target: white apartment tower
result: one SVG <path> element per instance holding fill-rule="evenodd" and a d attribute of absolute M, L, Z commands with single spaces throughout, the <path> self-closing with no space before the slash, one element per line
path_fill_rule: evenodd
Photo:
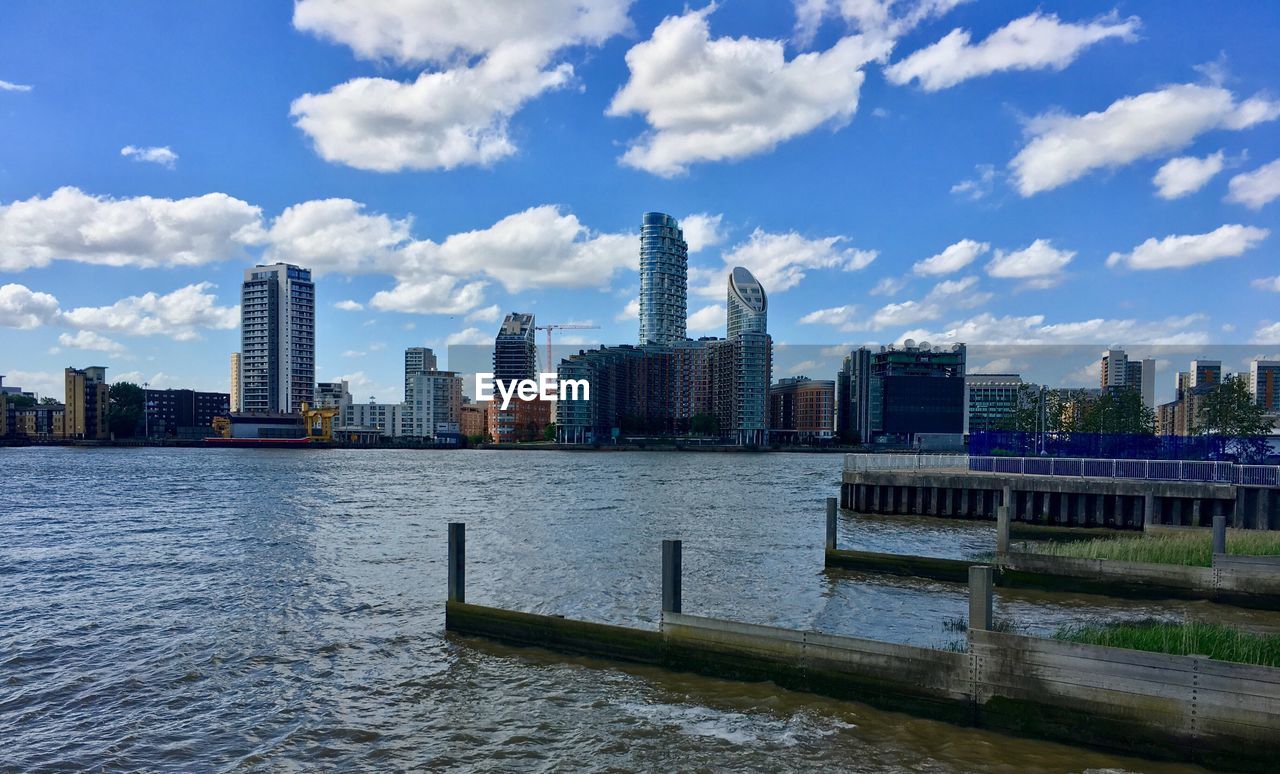
<path fill-rule="evenodd" d="M 297 413 L 303 403 L 313 403 L 315 384 L 315 294 L 310 270 L 288 264 L 258 265 L 245 271 L 241 295 L 240 409 L 245 412 Z"/>

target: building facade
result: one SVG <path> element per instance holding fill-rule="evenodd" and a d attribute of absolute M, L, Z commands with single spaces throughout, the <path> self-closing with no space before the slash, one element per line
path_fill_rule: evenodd
<path fill-rule="evenodd" d="M 1113 348 L 1103 352 L 1100 367 L 1100 388 L 1105 391 L 1130 390 L 1136 391 L 1141 397 L 1144 404 L 1150 408 L 1155 408 L 1155 359 L 1131 360 L 1123 349 Z"/>
<path fill-rule="evenodd" d="M 845 443 L 881 443 L 897 445 L 914 443 L 918 435 L 947 435 L 959 438 L 964 432 L 968 410 L 965 387 L 966 349 L 963 343 L 947 347 L 933 347 L 907 339 L 902 346 L 881 346 L 877 352 L 865 347 L 851 351 L 837 379 L 839 429 Z"/>
<path fill-rule="evenodd" d="M 521 313 L 509 313 L 505 318 L 495 338 L 493 358 L 493 368 L 494 378 L 506 382 L 512 380 L 536 379 L 538 372 L 537 350 L 535 339 L 535 322 L 533 314 Z"/>
<path fill-rule="evenodd" d="M 803 376 L 783 378 L 770 388 L 769 430 L 771 442 L 787 442 L 808 443 L 831 440 L 835 432 L 835 400 L 836 382 L 829 380 L 813 380 Z"/>
<path fill-rule="evenodd" d="M 204 392 L 182 389 L 152 390 L 147 388 L 144 392 L 145 419 L 141 429 L 151 437 L 190 439 L 198 439 L 213 436 L 212 424 L 214 417 L 230 413 L 230 393 Z"/>
<path fill-rule="evenodd" d="M 1019 406 L 1020 389 L 1023 383 L 1019 374 L 970 374 L 965 376 L 967 414 L 966 433 L 990 431 L 1005 429 L 1006 423 L 1014 417 Z"/>
<path fill-rule="evenodd" d="M 245 269 L 241 293 L 241 318 L 240 409 L 245 412 L 272 412 L 297 413 L 303 403 L 314 403 L 315 365 L 315 290 L 309 269 L 282 263 Z"/>
<path fill-rule="evenodd" d="M 767 333 L 767 297 L 762 286 L 745 267 L 735 267 L 731 270 L 728 280 L 727 303 L 727 339 L 733 339 L 743 332 Z"/>
<path fill-rule="evenodd" d="M 241 355 L 238 351 L 230 355 L 230 386 L 229 399 L 231 412 L 239 413 L 241 410 Z"/>
<path fill-rule="evenodd" d="M 410 376 L 412 401 L 405 404 L 405 435 L 427 438 L 436 438 L 443 435 L 457 435 L 460 431 L 463 380 L 460 374 L 447 371 L 420 371 Z"/>
<path fill-rule="evenodd" d="M 479 402 L 464 402 L 461 407 L 460 420 L 460 433 L 467 438 L 484 437 L 488 436 L 488 413 L 492 402 L 486 401 Z"/>
<path fill-rule="evenodd" d="M 1280 414 L 1280 361 L 1254 360 L 1250 363 L 1249 384 L 1250 391 L 1255 403 L 1271 414 Z"/>
<path fill-rule="evenodd" d="M 647 212 L 642 217 L 640 240 L 639 344 L 668 344 L 686 340 L 687 312 L 687 279 L 688 247 L 678 222 L 675 218 L 660 212 Z"/>
<path fill-rule="evenodd" d="M 379 403 L 372 400 L 368 403 L 350 402 L 346 409 L 346 417 L 339 427 L 343 431 L 354 429 L 376 429 L 381 436 L 398 437 L 406 435 L 404 417 L 405 407 L 403 403 Z"/>
<path fill-rule="evenodd" d="M 89 367 L 84 369 L 66 368 L 64 372 L 65 391 L 64 412 L 64 435 L 69 438 L 92 440 L 101 440 L 110 438 L 108 426 L 108 403 L 109 387 L 106 381 L 106 367 Z"/>
<path fill-rule="evenodd" d="M 837 437 L 845 444 L 860 444 L 869 443 L 871 439 L 870 406 L 871 350 L 865 346 L 850 352 L 843 360 L 841 370 L 837 373 L 836 386 L 837 391 L 836 404 Z"/>

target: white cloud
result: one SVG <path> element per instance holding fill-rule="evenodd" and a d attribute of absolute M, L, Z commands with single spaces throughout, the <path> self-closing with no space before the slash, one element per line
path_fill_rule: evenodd
<path fill-rule="evenodd" d="M 968 373 L 975 374 L 995 374 L 1014 373 L 1019 370 L 1019 366 L 1010 358 L 997 358 L 986 363 L 968 368 Z"/>
<path fill-rule="evenodd" d="M 364 306 L 360 303 L 354 300 L 347 299 L 335 302 L 334 307 L 340 310 L 347 311 L 360 311 L 364 309 Z"/>
<path fill-rule="evenodd" d="M 410 240 L 411 219 L 393 219 L 383 214 L 365 214 L 363 204 L 348 199 L 334 198 L 308 201 L 290 206 L 273 220 L 268 235 L 270 245 L 266 252 L 267 259 L 293 262 L 307 267 L 317 274 L 336 272 L 350 274 L 393 269 L 398 262 L 391 256 L 393 251 Z"/>
<path fill-rule="evenodd" d="M 629 300 L 621 312 L 614 317 L 615 321 L 637 320 L 639 316 L 639 301 L 637 297 Z"/>
<path fill-rule="evenodd" d="M 968 319 L 952 323 L 945 330 L 933 331 L 919 329 L 906 332 L 903 336 L 938 343 L 995 344 L 1044 344 L 1126 342 L 1132 344 L 1207 344 L 1213 338 L 1201 328 L 1208 320 L 1204 315 L 1195 314 L 1146 322 L 1133 319 L 1115 319 L 1097 318 L 1076 322 L 1046 324 L 1044 315 L 996 317 L 988 312 Z"/>
<path fill-rule="evenodd" d="M 73 335 L 66 333 L 59 334 L 58 343 L 64 348 L 106 352 L 112 354 L 119 354 L 124 352 L 124 346 L 118 342 L 90 330 L 81 330 Z"/>
<path fill-rule="evenodd" d="M 1184 156 L 1171 159 L 1161 166 L 1153 178 L 1153 183 L 1157 189 L 1157 195 L 1162 198 L 1171 200 L 1185 196 L 1198 190 L 1223 169 L 1225 163 L 1223 151 L 1220 150 L 1203 158 Z"/>
<path fill-rule="evenodd" d="M 643 115 L 650 130 L 634 140 L 621 159 L 622 163 L 666 178 L 683 174 L 692 162 L 739 159 L 771 150 L 778 144 L 826 125 L 839 128 L 855 114 L 864 73 L 858 68 L 887 54 L 892 42 L 859 35 L 846 36 L 825 52 L 801 54 L 787 61 L 783 41 L 755 38 L 711 38 L 707 17 L 715 8 L 714 4 L 663 19 L 649 39 L 634 46 L 625 56 L 631 78 L 615 95 L 606 113 L 612 116 Z"/>
<path fill-rule="evenodd" d="M 1224 225 L 1209 233 L 1194 235 L 1172 235 L 1159 240 L 1151 237 L 1128 253 L 1111 252 L 1106 264 L 1111 267 L 1120 266 L 1140 270 L 1183 268 L 1224 258 L 1238 256 L 1255 246 L 1269 235 L 1268 229 L 1233 224 Z"/>
<path fill-rule="evenodd" d="M 150 267 L 194 266 L 216 261 L 245 258 L 245 246 L 261 243 L 263 236 L 260 208 L 218 192 L 177 200 L 144 196 L 121 199 L 88 195 L 73 187 L 62 187 L 46 198 L 36 197 L 0 206 L 0 271 L 18 271 L 47 265 L 57 259 L 100 265 Z"/>
<path fill-rule="evenodd" d="M 929 19 L 943 15 L 968 0 L 794 0 L 796 19 L 795 38 L 800 45 L 808 46 L 824 19 L 829 16 L 840 16 L 852 28 L 872 37 L 891 41 Z"/>
<path fill-rule="evenodd" d="M 233 329 L 239 325 L 239 306 L 219 307 L 215 296 L 207 291 L 214 286 L 210 283 L 205 282 L 189 285 L 163 295 L 151 292 L 122 299 L 109 306 L 75 308 L 64 313 L 63 318 L 67 323 L 86 330 L 103 331 L 142 336 L 160 335 L 183 341 L 198 339 L 200 328 Z"/>
<path fill-rule="evenodd" d="M 154 163 L 168 168 L 173 169 L 179 157 L 177 153 L 173 152 L 168 146 L 146 147 L 127 145 L 120 150 L 121 155 L 132 159 L 136 161 Z"/>
<path fill-rule="evenodd" d="M 367 352 L 363 351 L 353 350 L 346 350 L 341 353 L 341 357 L 348 358 L 357 358 L 366 356 Z"/>
<path fill-rule="evenodd" d="M 0 286 L 0 327 L 30 329 L 57 322 L 60 317 L 59 303 L 56 297 L 48 293 L 33 291 L 23 285 L 11 283 Z"/>
<path fill-rule="evenodd" d="M 872 296 L 891 296 L 896 294 L 906 287 L 908 283 L 908 278 L 904 277 L 884 277 L 875 284 L 868 292 Z"/>
<path fill-rule="evenodd" d="M 1061 23 L 1056 15 L 1036 12 L 1011 22 L 992 33 L 980 43 L 973 45 L 968 30 L 955 29 L 933 45 L 916 51 L 906 58 L 885 68 L 886 79 L 902 86 L 915 80 L 924 91 L 936 91 L 953 86 L 965 80 L 1007 70 L 1065 69 L 1086 47 L 1112 37 L 1133 41 L 1140 21 L 1135 17 L 1120 20 L 1111 15 L 1086 24 Z"/>
<path fill-rule="evenodd" d="M 736 246 L 722 257 L 726 267 L 742 266 L 750 270 L 768 293 L 782 292 L 799 284 L 808 269 L 839 269 L 847 272 L 860 270 L 870 264 L 877 256 L 877 252 L 842 246 L 849 238 L 842 236 L 808 239 L 793 231 L 785 233 L 770 233 L 757 228 L 747 241 Z M 715 292 L 705 295 L 718 295 L 724 292 L 721 275 L 717 275 L 713 283 Z"/>
<path fill-rule="evenodd" d="M 346 381 L 354 400 L 363 402 L 370 398 L 387 402 L 400 399 L 401 385 L 382 385 L 377 383 L 363 371 L 356 371 L 325 380 L 337 382 Z"/>
<path fill-rule="evenodd" d="M 7 369 L 5 376 L 6 386 L 15 387 L 47 397 L 53 397 L 61 401 L 65 394 L 65 378 L 63 373 L 57 372 L 30 371 Z"/>
<path fill-rule="evenodd" d="M 485 282 L 479 281 L 459 285 L 459 279 L 446 275 L 440 275 L 433 278 L 421 280 L 402 279 L 390 290 L 376 292 L 370 302 L 371 307 L 381 310 L 423 314 L 461 314 L 469 312 L 482 302 Z"/>
<path fill-rule="evenodd" d="M 835 307 L 816 310 L 805 315 L 799 319 L 799 323 L 806 324 L 844 325 L 851 323 L 857 313 L 858 307 L 854 305 L 844 305 Z"/>
<path fill-rule="evenodd" d="M 390 0 L 354 4 L 337 0 L 303 0 L 295 5 L 294 26 L 349 47 L 361 58 L 394 61 L 402 65 L 435 64 L 442 69 L 423 71 L 410 83 L 386 78 L 355 78 L 320 94 L 307 94 L 294 101 L 290 112 L 324 159 L 368 170 L 447 169 L 469 164 L 489 164 L 516 152 L 506 124 L 522 105 L 546 91 L 567 85 L 574 75 L 571 64 L 549 65 L 557 50 L 573 45 L 596 45 L 629 28 L 628 0 L 544 0 L 534 3 L 517 0 Z"/>
<path fill-rule="evenodd" d="M 963 196 L 972 201 L 977 201 L 984 198 L 992 192 L 996 175 L 995 167 L 990 164 L 977 164 L 975 168 L 975 177 L 958 182 L 951 187 L 950 193 Z"/>
<path fill-rule="evenodd" d="M 1254 335 L 1254 341 L 1264 343 L 1280 343 L 1280 322 L 1271 323 L 1269 324 L 1264 322 L 1257 330 Z"/>
<path fill-rule="evenodd" d="M 726 236 L 721 226 L 722 214 L 697 213 L 686 216 L 679 220 L 689 253 L 698 252 L 705 248 L 717 245 L 723 242 Z"/>
<path fill-rule="evenodd" d="M 491 344 L 494 339 L 493 334 L 488 334 L 475 327 L 469 327 L 465 329 L 448 335 L 445 340 L 446 346 L 459 345 L 482 345 Z"/>
<path fill-rule="evenodd" d="M 1251 172 L 1236 175 L 1229 182 L 1228 201 L 1242 204 L 1253 209 L 1258 209 L 1280 196 L 1280 158 Z"/>
<path fill-rule="evenodd" d="M 23 92 L 29 92 L 34 88 L 30 85 L 16 83 L 3 80 L 0 80 L 0 91 Z"/>
<path fill-rule="evenodd" d="M 1280 276 L 1274 276 L 1276 277 L 1260 278 L 1255 280 L 1251 283 L 1253 287 L 1263 290 L 1275 292 L 1280 292 Z M 1 294 L 4 289 L 0 289 Z"/>
<path fill-rule="evenodd" d="M 1259 95 L 1239 102 L 1230 91 L 1215 85 L 1181 84 L 1117 100 L 1104 110 L 1079 116 L 1046 113 L 1031 120 L 1027 128 L 1031 139 L 1009 164 L 1018 189 L 1024 197 L 1050 190 L 1075 180 L 1094 170 L 1121 166 L 1143 158 L 1175 150 L 1186 145 L 1202 133 L 1215 129 L 1242 129 L 1280 116 L 1280 102 L 1272 102 Z"/>
<path fill-rule="evenodd" d="M 913 272 L 918 275 L 936 275 L 952 273 L 967 266 L 990 249 L 989 243 L 980 242 L 970 239 L 964 239 L 949 246 L 940 253 L 918 262 L 913 265 Z"/>
<path fill-rule="evenodd" d="M 501 314 L 501 310 L 499 305 L 495 304 L 490 306 L 477 309 L 466 315 L 465 320 L 468 322 L 494 322 L 498 320 Z"/>
<path fill-rule="evenodd" d="M 1045 282 L 1050 282 L 1059 277 L 1064 269 L 1076 255 L 1075 251 L 1061 250 L 1053 247 L 1048 239 L 1037 239 L 1029 246 L 1020 250 L 1012 251 L 996 250 L 993 259 L 987 264 L 986 271 L 991 276 L 1001 278 L 1026 279 L 1035 281 L 1037 286 L 1043 287 Z"/>
<path fill-rule="evenodd" d="M 703 332 L 712 330 L 722 327 L 726 324 L 726 310 L 723 304 L 713 304 L 705 306 L 688 316 L 687 321 L 687 329 L 692 332 Z"/>

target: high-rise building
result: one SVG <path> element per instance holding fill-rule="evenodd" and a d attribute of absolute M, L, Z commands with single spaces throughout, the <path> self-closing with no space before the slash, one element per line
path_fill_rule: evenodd
<path fill-rule="evenodd" d="M 239 413 L 241 410 L 241 355 L 239 352 L 231 353 L 230 362 L 230 412 Z"/>
<path fill-rule="evenodd" d="M 413 435 L 417 434 L 414 429 L 418 426 L 414 416 L 414 408 L 418 403 L 415 378 L 418 374 L 433 373 L 437 372 L 437 359 L 432 349 L 425 347 L 410 347 L 405 350 L 404 359 L 404 422 L 406 426 L 406 434 Z M 432 435 L 427 424 L 427 431 L 421 435 Z"/>
<path fill-rule="evenodd" d="M 850 352 L 843 360 L 842 367 L 837 376 L 836 417 L 838 438 L 845 444 L 861 444 L 870 442 L 870 392 L 871 350 L 866 347 L 861 347 Z"/>
<path fill-rule="evenodd" d="M 1197 359 L 1191 361 L 1191 365 L 1189 387 L 1193 389 L 1216 387 L 1222 383 L 1222 365 L 1220 360 L 1213 360 Z"/>
<path fill-rule="evenodd" d="M 504 320 L 495 339 L 493 359 L 493 368 L 494 378 L 505 382 L 513 380 L 536 379 L 538 371 L 537 352 L 535 337 L 534 315 L 525 313 L 509 313 Z"/>
<path fill-rule="evenodd" d="M 770 400 L 769 421 L 771 442 L 788 441 L 804 443 L 808 442 L 829 440 L 834 436 L 835 396 L 835 382 L 830 380 L 815 380 L 801 376 L 780 379 L 769 391 Z"/>
<path fill-rule="evenodd" d="M 864 347 L 850 352 L 839 375 L 839 427 L 845 443 L 913 443 L 919 434 L 961 435 L 964 431 L 967 408 L 965 389 L 966 348 L 962 343 L 948 347 L 930 347 L 927 342 L 916 343 L 908 338 L 902 346 L 883 346 L 877 352 Z"/>
<path fill-rule="evenodd" d="M 1132 390 L 1139 394 L 1144 404 L 1150 408 L 1155 408 L 1155 363 L 1154 359 L 1131 360 L 1123 348 L 1111 348 L 1102 353 L 1100 373 L 1100 388 L 1105 391 Z"/>
<path fill-rule="evenodd" d="M 410 378 L 410 393 L 413 397 L 412 402 L 405 403 L 406 435 L 435 438 L 443 434 L 458 434 L 461 417 L 462 395 L 462 376 L 454 372 L 433 370 L 415 372 Z"/>
<path fill-rule="evenodd" d="M 668 344 L 686 340 L 687 308 L 687 279 L 688 249 L 678 222 L 675 218 L 660 212 L 647 212 L 642 217 L 640 241 L 639 344 Z"/>
<path fill-rule="evenodd" d="M 315 380 L 315 293 L 310 270 L 288 264 L 258 265 L 244 271 L 241 307 L 241 409 L 245 412 L 269 412 L 298 413 L 302 403 L 313 403 Z"/>
<path fill-rule="evenodd" d="M 767 333 L 767 296 L 762 286 L 745 267 L 733 267 L 728 278 L 727 303 L 727 339 L 734 339 L 744 332 Z"/>
<path fill-rule="evenodd" d="M 106 381 L 106 367 L 89 367 L 82 370 L 67 367 L 64 372 L 65 391 L 64 432 L 66 437 L 84 439 L 105 439 L 109 438 L 108 421 L 108 401 L 109 387 Z"/>
<path fill-rule="evenodd" d="M 965 377 L 967 394 L 967 418 L 966 433 L 1000 430 L 1005 422 L 1014 416 L 1018 407 L 1020 387 L 1023 383 L 1019 374 L 970 374 Z"/>
<path fill-rule="evenodd" d="M 1249 383 L 1250 391 L 1256 404 L 1260 406 L 1269 413 L 1280 413 L 1280 361 L 1253 360 L 1250 366 Z"/>

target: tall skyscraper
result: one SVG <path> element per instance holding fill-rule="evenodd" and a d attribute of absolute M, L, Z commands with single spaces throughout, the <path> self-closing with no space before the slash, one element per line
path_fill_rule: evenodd
<path fill-rule="evenodd" d="M 639 343 L 668 344 L 685 340 L 687 319 L 687 246 L 677 220 L 663 213 L 649 212 L 643 215 L 641 228 L 639 314 L 640 327 Z"/>
<path fill-rule="evenodd" d="M 767 296 L 762 286 L 746 268 L 736 266 L 730 273 L 728 280 L 727 303 L 727 338 L 733 340 L 744 332 L 767 333 Z"/>
<path fill-rule="evenodd" d="M 1250 364 L 1249 384 L 1250 390 L 1256 404 L 1262 407 L 1269 413 L 1280 413 L 1280 361 L 1254 360 Z"/>
<path fill-rule="evenodd" d="M 230 412 L 237 413 L 241 411 L 241 355 L 239 352 L 231 353 L 230 362 Z"/>
<path fill-rule="evenodd" d="M 495 339 L 493 362 L 494 379 L 506 381 L 537 378 L 538 368 L 535 336 L 534 315 L 525 313 L 511 313 L 506 316 Z"/>
<path fill-rule="evenodd" d="M 1154 359 L 1130 360 L 1124 349 L 1114 348 L 1103 352 L 1100 366 L 1100 387 L 1104 390 L 1117 390 L 1128 389 L 1138 392 L 1145 406 L 1155 408 L 1155 363 Z"/>
<path fill-rule="evenodd" d="M 315 294 L 310 270 L 288 264 L 278 263 L 245 270 L 242 288 L 241 405 L 241 411 L 297 413 L 304 402 L 313 403 L 315 379 Z"/>

